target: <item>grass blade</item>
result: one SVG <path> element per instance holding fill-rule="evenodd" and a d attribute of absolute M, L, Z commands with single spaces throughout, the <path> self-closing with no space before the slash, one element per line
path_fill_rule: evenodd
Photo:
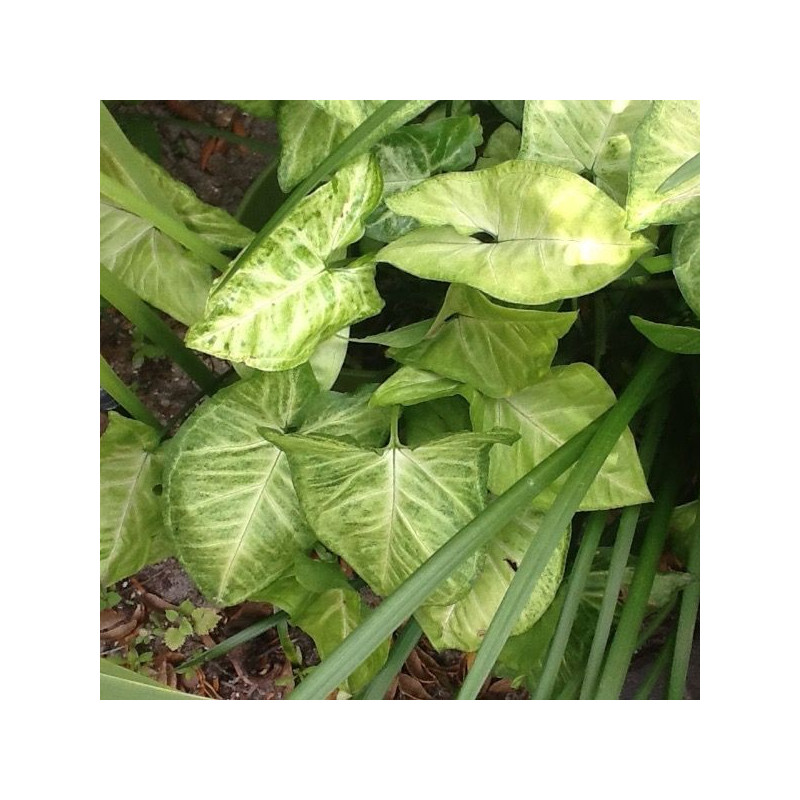
<path fill-rule="evenodd" d="M 116 206 L 150 222 L 162 232 L 220 271 L 226 271 L 230 261 L 200 236 L 187 228 L 180 220 L 151 203 L 148 199 L 134 192 L 108 176 L 100 173 L 100 193 Z"/>
<path fill-rule="evenodd" d="M 306 195 L 349 160 L 368 151 L 383 138 L 431 105 L 435 101 L 405 101 L 397 100 L 384 103 L 344 140 L 340 143 L 320 165 L 291 192 L 283 203 L 240 255 L 227 273 L 213 290 L 217 292 L 248 258 L 252 251 L 256 249 L 276 228 Z"/>
<path fill-rule="evenodd" d="M 101 296 L 117 309 L 130 321 L 152 342 L 162 348 L 167 355 L 176 363 L 208 394 L 212 394 L 217 385 L 217 376 L 208 369 L 198 357 L 192 353 L 153 310 L 107 268 L 100 265 L 100 286 Z"/>
<path fill-rule="evenodd" d="M 569 639 L 596 550 L 605 525 L 606 511 L 598 511 L 591 514 L 586 524 L 580 546 L 570 578 L 566 596 L 555 632 L 536 691 L 532 699 L 549 699 L 552 693 Z"/>
<path fill-rule="evenodd" d="M 634 377 L 618 401 L 610 410 L 572 471 L 556 499 L 542 520 L 537 537 L 523 558 L 494 617 L 458 696 L 460 700 L 475 699 L 489 674 L 512 629 L 559 542 L 563 531 L 576 512 L 579 505 L 609 454 L 631 420 L 647 398 L 653 384 L 673 359 L 672 354 L 649 348 Z"/>
<path fill-rule="evenodd" d="M 586 670 L 580 696 L 581 700 L 593 697 L 605 653 L 625 569 L 627 565 L 642 506 L 632 506 L 623 510 L 619 523 L 609 567 L 608 577 L 591 647 L 587 662 Z M 656 403 L 648 418 L 640 450 L 640 458 L 645 476 L 649 475 L 668 410 L 668 399 L 664 398 Z"/>
<path fill-rule="evenodd" d="M 108 394 L 137 420 L 151 426 L 158 431 L 162 431 L 162 426 L 152 413 L 125 384 L 116 374 L 101 354 L 100 359 L 100 385 Z"/>
<path fill-rule="evenodd" d="M 416 620 L 411 618 L 396 640 L 385 665 L 372 680 L 366 689 L 355 699 L 364 700 L 382 700 L 391 685 L 392 681 L 402 668 L 422 635 L 422 631 Z"/>
<path fill-rule="evenodd" d="M 183 673 L 190 669 L 208 661 L 218 658 L 226 654 L 236 647 L 253 639 L 270 629 L 289 619 L 288 615 L 284 612 L 278 612 L 251 625 L 234 635 L 224 640 L 208 650 L 190 658 L 174 670 L 178 673 Z"/>
<path fill-rule="evenodd" d="M 657 189 L 657 193 L 662 194 L 666 193 L 700 174 L 700 154 L 697 153 L 672 173 Z"/>
<path fill-rule="evenodd" d="M 684 699 L 686 680 L 699 607 L 700 586 L 699 582 L 700 558 L 700 544 L 699 533 L 700 519 L 699 512 L 692 531 L 692 544 L 687 563 L 687 571 L 694 575 L 696 580 L 684 588 L 676 633 L 675 648 L 668 686 L 667 699 Z"/>
<path fill-rule="evenodd" d="M 558 449 L 492 503 L 432 556 L 408 579 L 383 601 L 361 625 L 290 695 L 289 699 L 323 699 L 345 679 L 406 619 L 421 605 L 441 581 L 445 579 L 461 562 L 489 540 L 535 497 L 574 464 L 602 423 L 612 411 L 608 411 Z"/>
<path fill-rule="evenodd" d="M 598 684 L 596 699 L 618 699 L 635 649 L 646 610 L 658 563 L 666 538 L 670 516 L 676 500 L 681 480 L 680 471 L 667 470 L 660 491 L 656 497 L 652 515 L 646 531 L 627 599 Z M 674 466 L 674 459 L 669 459 L 669 464 Z"/>

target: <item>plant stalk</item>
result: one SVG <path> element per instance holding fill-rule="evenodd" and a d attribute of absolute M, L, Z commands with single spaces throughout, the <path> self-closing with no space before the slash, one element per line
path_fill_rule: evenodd
<path fill-rule="evenodd" d="M 396 641 L 383 668 L 377 673 L 368 686 L 356 699 L 363 700 L 382 700 L 395 677 L 400 671 L 422 635 L 422 629 L 413 617 L 405 626 Z"/>

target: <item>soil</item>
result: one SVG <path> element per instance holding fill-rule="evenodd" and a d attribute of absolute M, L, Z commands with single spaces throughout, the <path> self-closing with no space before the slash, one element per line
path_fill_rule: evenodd
<path fill-rule="evenodd" d="M 140 662 L 139 670 L 183 691 L 218 699 L 283 699 L 292 689 L 299 672 L 320 662 L 313 641 L 299 629 L 288 627 L 288 636 L 303 663 L 293 666 L 275 628 L 184 675 L 175 672 L 181 661 L 229 637 L 275 611 L 268 604 L 248 603 L 219 610 L 220 622 L 207 636 L 191 636 L 175 653 L 164 644 L 163 631 L 169 624 L 164 613 L 188 600 L 196 607 L 210 607 L 179 563 L 172 558 L 151 566 L 110 588 L 120 596 L 119 602 L 101 612 L 100 653 L 130 664 L 132 659 Z M 158 156 L 161 164 L 174 176 L 192 187 L 201 199 L 234 213 L 251 182 L 269 165 L 268 147 L 277 150 L 277 132 L 274 122 L 254 118 L 218 101 L 142 101 L 119 105 L 109 104 L 130 138 L 145 151 Z M 104 307 L 100 316 L 100 351 L 114 370 L 163 424 L 177 423 L 203 398 L 196 385 L 169 358 L 154 356 L 136 337 L 132 325 L 113 308 Z M 471 656 L 457 651 L 436 652 L 424 636 L 387 692 L 386 699 L 453 699 L 468 669 Z M 399 279 L 407 285 L 395 293 L 412 305 L 421 296 L 430 308 L 405 307 L 406 320 L 392 320 L 398 327 L 436 312 L 440 298 L 407 290 L 410 278 L 382 265 L 376 277 L 382 294 L 395 294 L 392 288 Z M 658 633 L 635 658 L 622 698 L 631 698 L 664 641 Z M 478 699 L 527 699 L 527 691 L 514 688 L 507 679 L 490 678 Z M 686 697 L 699 699 L 699 624 Z M 350 366 L 377 370 L 386 365 L 381 348 L 363 348 L 363 363 Z M 380 318 L 353 329 L 357 337 L 384 330 L 387 322 Z M 106 429 L 108 409 L 122 410 L 101 391 L 101 433 Z M 254 140 L 258 150 L 214 135 L 214 129 Z M 204 356 L 206 365 L 219 375 L 229 368 L 226 363 Z M 165 320 L 182 339 L 186 328 L 163 314 Z M 663 683 L 656 687 L 655 697 L 663 696 Z"/>

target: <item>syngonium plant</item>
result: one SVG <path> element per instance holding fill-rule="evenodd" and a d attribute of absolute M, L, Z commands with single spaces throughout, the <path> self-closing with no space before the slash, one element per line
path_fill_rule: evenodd
<path fill-rule="evenodd" d="M 559 353 L 559 341 L 574 337 L 583 298 L 672 270 L 678 291 L 660 322 L 633 315 L 631 328 L 670 352 L 699 353 L 699 238 L 699 175 L 663 191 L 664 181 L 699 152 L 699 104 L 683 101 L 496 101 L 505 116 L 484 145 L 483 119 L 468 102 L 390 101 L 280 101 L 276 109 L 282 146 L 276 179 L 289 198 L 256 235 L 219 210 L 210 208 L 127 144 L 110 121 L 102 152 L 101 265 L 147 302 L 189 325 L 185 345 L 233 364 L 243 377 L 203 402 L 166 442 L 148 425 L 115 416 L 101 442 L 101 580 L 106 586 L 170 552 L 176 555 L 209 601 L 223 607 L 258 598 L 285 610 L 314 637 L 323 660 L 373 612 L 335 565 L 340 556 L 379 598 L 392 595 L 456 534 L 616 403 L 616 396 L 595 365 Z M 541 526 L 568 482 L 569 471 L 533 498 L 489 540 L 456 565 L 411 612 L 434 647 L 476 651 L 484 639 L 526 553 L 537 550 Z M 570 538 L 569 524 L 558 530 L 532 590 L 522 597 L 499 668 L 522 676 L 517 642 L 549 642 L 564 598 L 553 604 L 564 574 Z M 436 315 L 360 339 L 350 336 L 351 327 L 381 312 L 385 302 L 375 283 L 378 263 L 426 280 L 450 284 Z M 635 508 L 652 500 L 632 433 L 626 427 L 576 502 L 575 511 Z M 381 384 L 366 382 L 349 392 L 333 391 L 346 354 L 366 344 L 383 346 L 397 368 Z M 387 660 L 390 629 L 385 640 L 341 686 L 352 694 L 363 688 Z M 249 106 L 255 112 L 276 113 L 274 104 Z M 658 244 L 675 231 L 664 257 Z"/>

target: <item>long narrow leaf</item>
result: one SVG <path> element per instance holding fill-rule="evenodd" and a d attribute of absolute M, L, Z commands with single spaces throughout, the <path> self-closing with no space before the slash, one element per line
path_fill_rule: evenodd
<path fill-rule="evenodd" d="M 491 623 L 471 669 L 462 687 L 457 699 L 476 699 L 484 681 L 489 675 L 517 619 L 559 542 L 564 528 L 569 524 L 579 505 L 612 449 L 648 396 L 652 385 L 672 360 L 672 355 L 650 348 L 644 358 L 636 374 L 617 403 L 610 410 L 542 521 L 537 538 L 532 544 L 518 568 L 506 594 Z"/>
<path fill-rule="evenodd" d="M 605 525 L 606 513 L 602 511 L 592 513 L 586 524 L 582 539 L 569 581 L 567 593 L 558 623 L 535 694 L 532 699 L 548 699 L 552 693 L 570 636 L 584 589 L 592 564 L 593 557 L 597 549 Z"/>
<path fill-rule="evenodd" d="M 460 531 L 432 556 L 409 578 L 384 600 L 365 622 L 361 625 L 290 695 L 290 699 L 323 699 L 347 677 L 388 636 L 423 603 L 439 584 L 465 559 L 486 543 L 551 483 L 575 463 L 609 411 L 589 425 L 522 478 Z"/>
<path fill-rule="evenodd" d="M 700 173 L 700 154 L 697 153 L 678 168 L 659 186 L 656 193 L 664 194 L 686 182 Z"/>
<path fill-rule="evenodd" d="M 281 611 L 256 622 L 234 635 L 224 640 L 208 650 L 192 657 L 180 665 L 176 672 L 183 673 L 198 665 L 225 655 L 234 648 L 251 640 L 268 630 L 289 619 L 289 615 Z"/>
<path fill-rule="evenodd" d="M 130 321 L 152 342 L 162 348 L 169 357 L 176 363 L 207 393 L 212 393 L 217 385 L 217 377 L 190 351 L 153 310 L 109 270 L 100 265 L 100 294 Z"/>
<path fill-rule="evenodd" d="M 580 695 L 581 699 L 588 699 L 593 695 L 605 653 L 625 569 L 627 565 L 633 540 L 642 506 L 638 505 L 628 507 L 622 512 L 612 552 L 607 582 L 589 655 L 583 684 Z M 649 475 L 668 410 L 668 399 L 664 398 L 655 405 L 649 416 L 640 449 L 640 458 L 645 475 Z"/>
<path fill-rule="evenodd" d="M 599 681 L 595 699 L 618 699 L 623 686 L 644 618 L 659 558 L 662 552 L 668 529 L 669 519 L 675 504 L 681 477 L 680 472 L 673 470 L 667 471 L 661 490 L 657 493 L 651 518 L 645 534 L 634 575 L 615 635 L 610 647 L 603 671 Z"/>
<path fill-rule="evenodd" d="M 238 264 L 246 263 L 249 256 L 276 228 L 310 191 L 349 160 L 370 150 L 377 142 L 431 105 L 433 101 L 386 101 L 357 128 L 306 178 L 295 188 L 255 237 L 213 291 L 219 291 L 238 269 Z"/>
<path fill-rule="evenodd" d="M 385 665 L 370 683 L 368 687 L 355 699 L 364 700 L 382 700 L 395 677 L 400 671 L 422 635 L 422 630 L 416 621 L 412 618 L 405 626 L 395 642 Z"/>
<path fill-rule="evenodd" d="M 152 427 L 157 430 L 161 430 L 161 425 L 152 413 L 125 384 L 116 374 L 101 354 L 100 359 L 100 386 L 136 419 Z"/>
<path fill-rule="evenodd" d="M 649 699 L 657 682 L 663 673 L 667 665 L 675 643 L 675 634 L 674 631 L 662 647 L 648 674 L 634 695 L 634 700 L 644 700 Z"/>
<path fill-rule="evenodd" d="M 697 579 L 684 589 L 676 633 L 675 646 L 667 693 L 667 699 L 684 699 L 685 686 L 699 606 L 700 587 L 699 582 L 700 558 L 700 541 L 699 536 L 700 519 L 699 512 L 692 531 L 692 544 L 686 569 Z"/>

